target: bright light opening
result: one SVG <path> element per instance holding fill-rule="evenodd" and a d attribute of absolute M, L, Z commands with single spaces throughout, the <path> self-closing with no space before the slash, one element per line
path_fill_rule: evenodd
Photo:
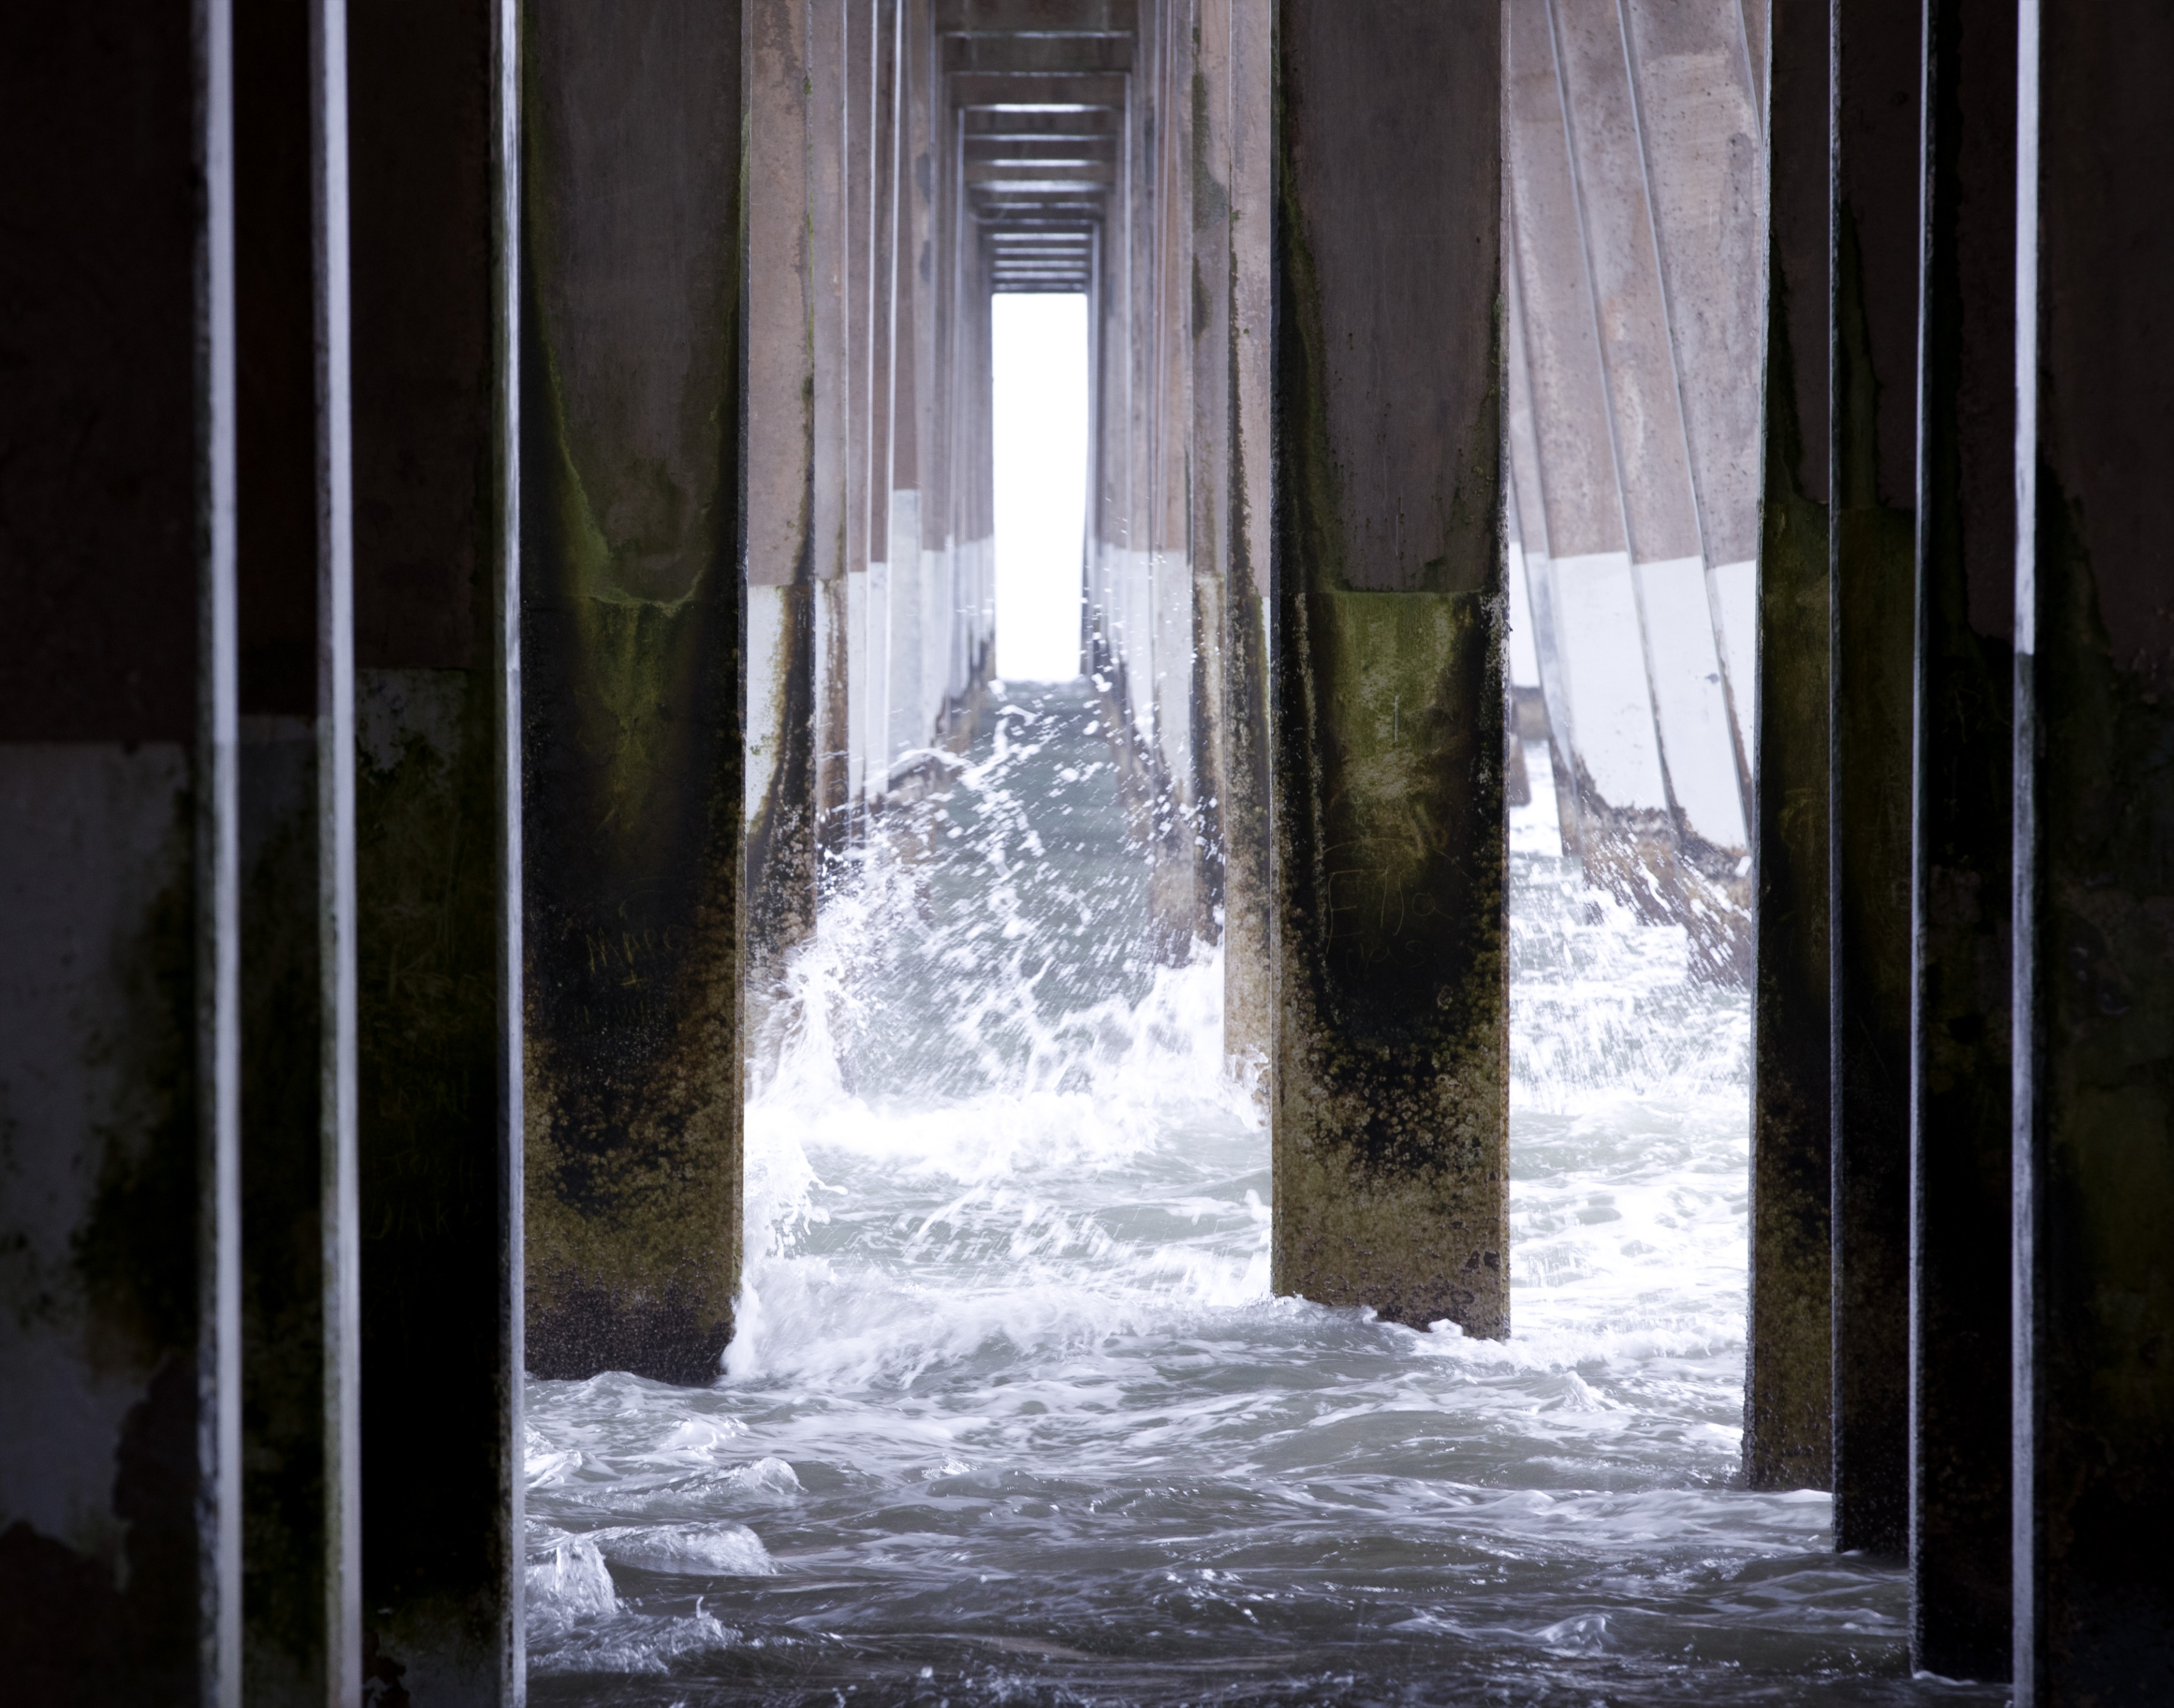
<path fill-rule="evenodd" d="M 998 673 L 1003 679 L 1068 681 L 1080 675 L 1082 576 L 1088 446 L 1087 299 L 1082 295 L 998 294 L 992 298 L 996 641 Z"/>

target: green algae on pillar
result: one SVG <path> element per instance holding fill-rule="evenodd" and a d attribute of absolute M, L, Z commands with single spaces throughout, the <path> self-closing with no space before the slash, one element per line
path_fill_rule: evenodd
<path fill-rule="evenodd" d="M 1274 851 L 1274 1286 L 1330 1305 L 1370 1305 L 1386 1318 L 1417 1326 L 1447 1318 L 1477 1337 L 1508 1332 L 1507 1062 L 1499 362 L 1500 18 L 1495 8 L 1384 3 L 1359 31 L 1330 9 L 1287 0 L 1277 15 L 1274 381 L 1279 484 L 1272 550 Z"/>
<path fill-rule="evenodd" d="M 1828 125 L 1827 8 L 1811 0 L 1774 0 L 1769 137 L 1770 226 L 1755 735 L 1755 931 L 1749 1272 L 1744 1451 L 1746 1477 L 1752 1488 L 1827 1488 L 1831 1478 L 1831 1130 L 1828 928 L 1828 743 L 1829 608 L 1827 337 Z"/>
<path fill-rule="evenodd" d="M 614 1369 L 687 1384 L 714 1379 L 730 1332 L 740 1242 L 742 730 L 740 531 L 741 8 L 652 0 L 639 6 L 545 8 L 525 31 L 523 223 L 527 273 L 522 382 L 527 1365 L 538 1376 L 577 1378 Z"/>

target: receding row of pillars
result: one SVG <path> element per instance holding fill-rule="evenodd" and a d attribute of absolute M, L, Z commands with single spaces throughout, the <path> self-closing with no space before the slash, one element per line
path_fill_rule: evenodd
<path fill-rule="evenodd" d="M 2174 1683 L 2174 1571 L 2158 1541 L 2174 1508 L 2174 1379 L 2163 1354 L 2174 1262 L 2162 1229 L 2174 1176 L 2174 942 L 2156 924 L 2174 879 L 2166 679 L 2174 653 L 2174 564 L 2155 533 L 2157 484 L 2174 451 L 2174 366 L 2155 305 L 2170 248 L 2166 174 L 2174 138 L 2160 109 L 2174 29 L 2150 8 L 1928 0 L 1922 9 L 1773 0 L 1769 296 L 1760 618 L 1758 895 L 1746 1468 L 1754 1487 L 1831 1486 L 1837 1549 L 1909 1556 L 1915 1664 L 1945 1676 L 2014 1678 L 2019 1703 L 2152 1701 Z"/>
<path fill-rule="evenodd" d="M 916 257 L 832 268 L 801 209 L 856 191 L 798 145 L 833 87 L 871 89 L 870 184 L 910 179 L 880 105 L 914 0 L 578 8 L 204 0 L 192 12 L 30 19 L 0 68 L 9 239 L 0 261 L 0 538 L 14 620 L 0 625 L 0 1267 L 1 1617 L 20 1688 L 43 1700 L 352 1701 L 364 1677 L 419 1704 L 520 1699 L 522 1375 L 708 1380 L 728 1335 L 738 1267 L 744 976 L 819 910 L 822 838 L 848 826 L 851 653 L 827 542 L 871 532 L 873 473 L 832 478 L 902 418 L 871 398 Z M 1919 1666 L 2015 1682 L 2026 1703 L 2152 1701 L 2174 1671 L 2174 588 L 2156 491 L 2173 459 L 2171 24 L 2144 4 L 1772 2 L 1746 1476 L 1755 1487 L 1831 1486 L 1838 1547 L 1911 1554 Z M 1485 1335 L 1509 1329 L 1499 7 L 1381 0 L 1364 27 L 1299 0 L 1121 8 L 1169 60 L 1125 99 L 1192 103 L 1153 254 L 1192 343 L 1134 352 L 1187 459 L 1149 471 L 1160 550 L 1196 582 L 1189 742 L 1206 756 L 1234 1040 L 1268 1073 L 1278 1289 Z M 987 370 L 970 348 L 941 367 L 965 476 L 986 453 Z"/>

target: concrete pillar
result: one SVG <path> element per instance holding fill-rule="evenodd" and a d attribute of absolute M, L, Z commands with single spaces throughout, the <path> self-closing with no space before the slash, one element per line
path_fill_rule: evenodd
<path fill-rule="evenodd" d="M 1202 650 L 1219 627 L 1212 606 L 1203 611 L 1199 572 L 1195 565 L 1191 496 L 1197 453 L 1192 440 L 1192 254 L 1196 46 L 1192 8 L 1182 1 L 1142 8 L 1140 56 L 1132 80 L 1153 117 L 1154 182 L 1151 403 L 1153 418 L 1150 523 L 1156 638 L 1152 738 L 1158 782 L 1151 828 L 1150 914 L 1157 952 L 1168 965 L 1184 965 L 1197 943 L 1213 943 L 1217 934 L 1212 893 L 1218 884 L 1212 842 L 1203 831 L 1208 757 L 1197 713 L 1203 689 Z"/>
<path fill-rule="evenodd" d="M 739 8 L 651 0 L 639 6 L 541 11 L 525 34 L 523 228 L 529 296 L 521 368 L 524 843 L 549 855 L 528 862 L 525 888 L 527 1366 L 540 1376 L 577 1377 L 614 1368 L 682 1383 L 711 1380 L 731 1330 L 741 1222 L 739 1012 L 743 786 L 739 554 L 741 37 Z"/>
<path fill-rule="evenodd" d="M 2174 1572 L 2162 1540 L 2173 1523 L 2174 1275 L 2166 1230 L 2174 1216 L 2174 796 L 2166 758 L 2174 745 L 2174 581 L 2166 556 L 2164 473 L 2174 462 L 2174 346 L 2166 337 L 2166 282 L 2174 268 L 2174 138 L 2166 100 L 2174 80 L 2174 19 L 2160 6 L 2046 1 L 2021 11 L 2017 292 L 2019 343 L 2015 981 L 2015 1697 L 2020 1708 L 2158 1700 L 2174 1676 Z"/>
<path fill-rule="evenodd" d="M 346 16 L 339 0 L 302 8 L 239 0 L 234 15 L 237 412 L 237 568 L 241 1029 L 241 1279 L 245 1693 L 253 1704 L 322 1704 L 350 1695 L 361 1678 L 355 924 L 352 494 L 349 427 Z"/>
<path fill-rule="evenodd" d="M 1564 857 L 1584 861 L 1584 822 L 1575 761 L 1569 743 L 1570 700 L 1555 602 L 1548 505 L 1543 478 L 1533 360 L 1540 342 L 1527 322 L 1521 283 L 1522 251 L 1514 163 L 1506 174 L 1505 249 L 1513 257 L 1504 268 L 1506 473 L 1506 521 L 1511 536 L 1505 552 L 1513 624 L 1521 603 L 1531 623 L 1532 677 L 1540 700 L 1539 720 L 1549 744 L 1559 834 Z M 1516 64 L 1514 38 L 1508 62 Z M 1519 599 L 1518 578 L 1523 581 L 1523 598 Z M 1517 658 L 1513 630 L 1512 661 Z"/>
<path fill-rule="evenodd" d="M 0 1620 L 11 1693 L 27 1701 L 239 1705 L 241 1694 L 238 836 L 235 597 L 235 357 L 230 24 L 226 5 L 100 11 L 48 7 L 16 19 L 0 70 L 0 137 L 19 163 L 0 194 L 8 238 L 0 254 L 0 320 L 1 565 L 11 620 L 0 626 L 0 906 L 8 924 L 0 967 Z"/>
<path fill-rule="evenodd" d="M 1744 1467 L 1753 1488 L 1828 1488 L 1831 1478 L 1831 1052 L 1828 1027 L 1828 413 L 1826 386 L 1829 86 L 1825 0 L 1773 0 L 1767 158 L 1770 200 L 1758 647 L 1755 954 Z"/>
<path fill-rule="evenodd" d="M 1831 415 L 1832 488 L 1830 835 L 1833 1165 L 1834 1496 L 1836 1549 L 1901 1554 L 1907 1542 L 1909 1147 L 1911 776 L 1919 182 L 1919 16 L 1874 0 L 1834 0 Z"/>
<path fill-rule="evenodd" d="M 874 59 L 876 0 L 845 0 L 845 204 L 846 257 L 844 312 L 846 370 L 838 388 L 846 399 L 847 435 L 846 481 L 846 696 L 848 792 L 855 837 L 863 835 L 873 776 L 868 707 L 871 692 L 868 640 L 872 506 L 874 219 L 872 204 L 877 92 Z"/>
<path fill-rule="evenodd" d="M 1520 521 L 1547 549 L 1525 556 L 1551 730 L 1562 752 L 1559 772 L 1573 788 L 1577 822 L 1566 842 L 1580 854 L 1587 878 L 1654 921 L 1687 914 L 1677 859 L 1677 838 L 1647 657 L 1602 332 L 1607 323 L 1595 299 L 1568 92 L 1555 39 L 1553 8 L 1539 3 L 1506 8 L 1506 200 L 1539 502 L 1520 507 Z"/>
<path fill-rule="evenodd" d="M 870 251 L 868 520 L 868 565 L 863 640 L 867 795 L 871 808 L 879 811 L 890 789 L 891 767 L 892 485 L 895 426 L 896 261 L 898 231 L 897 163 L 900 8 L 905 0 L 873 0 L 870 51 L 872 85 L 869 170 Z"/>
<path fill-rule="evenodd" d="M 1577 226 L 1608 413 L 1585 429 L 1598 437 L 1615 467 L 1633 629 L 1643 655 L 1632 654 L 1623 634 L 1583 637 L 1571 665 L 1573 682 L 1593 668 L 1606 646 L 1642 665 L 1673 851 L 1671 914 L 1685 922 L 1696 963 L 1710 976 L 1739 984 L 1749 981 L 1750 947 L 1746 815 L 1716 632 L 1707 597 L 1705 547 L 1670 310 L 1695 321 L 1695 302 L 1671 303 L 1661 263 L 1652 164 L 1664 153 L 1647 145 L 1626 13 L 1613 0 L 1547 0 Z"/>
<path fill-rule="evenodd" d="M 1743 0 L 1709 0 L 1690 6 L 1630 0 L 1622 19 L 1689 458 L 1698 506 L 1706 592 L 1744 803 L 1751 802 L 1759 511 L 1759 388 L 1744 377 L 1759 367 L 1766 230 L 1764 154 L 1766 7 Z"/>
<path fill-rule="evenodd" d="M 1278 11 L 1274 592 L 1275 1013 L 1274 1285 L 1328 1304 L 1374 1305 L 1386 1318 L 1418 1325 L 1447 1317 L 1479 1337 L 1508 1332 L 1507 1078 L 1499 372 L 1501 18 L 1494 7 L 1448 9 L 1405 0 L 1375 8 L 1363 32 L 1329 9 L 1293 1 Z"/>
<path fill-rule="evenodd" d="M 2010 1663 L 2010 1410 L 2009 1392 L 2011 1024 L 2009 972 L 2014 549 L 2014 7 L 1938 0 L 1928 8 L 1924 75 L 1925 222 L 1919 373 L 1912 1099 L 1911 1511 L 1913 1667 L 1948 1677 L 2004 1678 Z"/>
<path fill-rule="evenodd" d="M 814 928 L 818 873 L 814 741 L 818 698 L 814 510 L 817 396 L 810 244 L 814 220 L 808 10 L 803 0 L 747 0 L 744 68 L 747 132 L 744 282 L 746 314 L 744 499 L 745 603 L 744 816 L 749 1034 L 760 1035 L 780 958 Z"/>
<path fill-rule="evenodd" d="M 522 1653 L 520 894 L 513 430 L 516 140 L 514 8 L 504 0 L 370 2 L 349 16 L 354 573 L 358 1177 L 360 1226 L 364 1668 L 375 1689 L 419 1703 L 517 1701 L 525 1684 Z"/>
<path fill-rule="evenodd" d="M 926 0 L 896 0 L 892 68 L 892 246 L 890 270 L 879 283 L 889 297 L 891 323 L 887 617 L 885 757 L 892 788 L 918 794 L 927 778 L 913 755 L 927 745 L 930 735 L 923 643 L 927 584 L 922 516 L 925 364 L 924 331 L 927 288 L 921 280 L 921 263 L 927 233 L 927 170 Z"/>
<path fill-rule="evenodd" d="M 1273 1044 L 1273 885 L 1271 873 L 1268 646 L 1270 549 L 1271 231 L 1274 224 L 1272 105 L 1274 10 L 1268 0 L 1228 0 L 1228 98 L 1216 111 L 1227 114 L 1229 226 L 1225 273 L 1204 280 L 1210 298 L 1224 300 L 1227 348 L 1213 354 L 1227 366 L 1227 419 L 1221 523 L 1228 543 L 1219 700 L 1209 704 L 1225 754 L 1219 773 L 1225 961 L 1225 1050 L 1231 1068 L 1265 1093 Z M 1196 186 L 1196 214 L 1204 192 Z"/>
<path fill-rule="evenodd" d="M 849 17 L 856 0 L 814 0 L 808 8 L 808 165 L 810 351 L 814 376 L 809 532 L 814 602 L 812 782 L 815 853 L 819 862 L 836 858 L 850 837 L 852 786 L 849 676 L 852 466 L 853 444 L 851 304 L 854 246 L 849 205 L 853 83 L 849 67 Z"/>

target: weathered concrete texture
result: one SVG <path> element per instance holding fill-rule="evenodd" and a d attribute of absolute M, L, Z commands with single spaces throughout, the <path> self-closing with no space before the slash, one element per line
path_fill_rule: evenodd
<path fill-rule="evenodd" d="M 1823 357 L 1827 345 L 1828 96 L 1826 8 L 1810 0 L 1775 0 L 1769 127 L 1770 244 L 1765 395 L 1766 441 L 1760 570 L 1756 809 L 1756 922 L 1744 1466 L 1753 1488 L 1829 1487 L 1831 1475 L 1831 1339 L 1828 912 L 1828 411 Z"/>
<path fill-rule="evenodd" d="M 2009 1331 L 2010 925 L 2014 509 L 2014 9 L 1939 0 L 1927 13 L 1925 217 L 1918 462 L 1912 1098 L 1911 1548 L 1914 1667 L 1949 1677 L 2004 1678 L 2011 1662 Z"/>
<path fill-rule="evenodd" d="M 519 1064 L 512 965 L 518 942 L 517 827 L 512 811 L 516 658 L 506 643 L 511 555 L 510 493 L 511 8 L 500 0 L 358 8 L 349 22 L 354 388 L 358 1170 L 361 1227 L 364 1674 L 385 1701 L 508 1703 L 521 1694 Z"/>
<path fill-rule="evenodd" d="M 0 187 L 0 578 L 9 614 L 0 639 L 0 1635 L 10 1695 L 27 1702 L 238 1704 L 241 1700 L 235 851 L 230 88 L 225 9 L 133 6 L 94 13 L 50 8 L 14 20 L 0 71 L 0 140 L 27 169 Z"/>
<path fill-rule="evenodd" d="M 1834 1484 L 1836 1547 L 1899 1554 L 1907 1542 L 1908 1111 L 1912 726 L 1917 291 L 1920 18 L 1873 0 L 1837 0 L 1832 24 L 1834 84 L 1831 414 L 1832 651 L 1830 678 L 1831 1022 L 1833 1040 Z"/>
<path fill-rule="evenodd" d="M 746 369 L 742 505 L 746 589 L 744 819 L 745 851 L 747 1035 L 764 1038 L 781 959 L 814 929 L 819 873 L 815 747 L 819 695 L 817 603 L 815 315 L 810 272 L 815 132 L 810 96 L 809 8 L 798 0 L 747 0 L 744 63 L 749 198 L 745 212 Z"/>
<path fill-rule="evenodd" d="M 1757 322 L 1754 266 L 1764 214 L 1746 39 L 1734 0 L 1652 8 L 1594 0 L 1541 0 L 1506 10 L 1510 324 L 1516 396 L 1509 451 L 1519 490 L 1520 566 L 1531 589 L 1528 625 L 1567 815 L 1563 835 L 1592 880 L 1652 920 L 1682 925 L 1699 975 L 1740 985 L 1751 975 L 1749 748 L 1730 684 L 1750 677 L 1749 607 L 1756 422 L 1742 377 Z"/>
<path fill-rule="evenodd" d="M 2162 1543 L 2174 1520 L 2174 1272 L 2166 1232 L 2174 1212 L 2174 583 L 2166 554 L 2162 473 L 2174 462 L 2174 354 L 2166 283 L 2174 271 L 2174 129 L 2166 123 L 2166 90 L 2174 85 L 2174 20 L 2162 7 L 2058 3 L 2030 13 L 2020 52 L 2036 69 L 2036 100 L 2024 105 L 2018 157 L 2036 164 L 2018 214 L 2023 376 L 2017 591 L 2016 1221 L 2016 1700 L 2025 1708 L 2159 1700 L 2174 1679 L 2174 1565 Z"/>
<path fill-rule="evenodd" d="M 1230 0 L 1202 8 L 1202 80 L 1208 106 L 1203 129 L 1210 142 L 1192 187 L 1198 293 L 1209 311 L 1203 341 L 1220 335 L 1220 349 L 1203 349 L 1197 394 L 1205 392 L 1219 421 L 1214 440 L 1223 455 L 1207 467 L 1220 481 L 1212 521 L 1221 579 L 1221 631 L 1216 661 L 1219 700 L 1203 709 L 1219 751 L 1217 828 L 1220 835 L 1225 1051 L 1231 1072 L 1265 1099 L 1273 1044 L 1273 920 L 1267 647 L 1269 547 L 1270 235 L 1273 225 L 1272 8 L 1265 0 Z M 1224 372 L 1219 386 L 1206 370 L 1219 361 Z"/>
<path fill-rule="evenodd" d="M 244 1689 L 252 1704 L 322 1704 L 352 1691 L 361 1675 L 355 1157 L 351 569 L 348 420 L 344 14 L 242 0 L 235 11 L 241 873 Z"/>
<path fill-rule="evenodd" d="M 539 1376 L 575 1378 L 614 1368 L 683 1383 L 711 1380 L 730 1332 L 740 1243 L 742 728 L 741 595 L 738 560 L 742 30 L 739 8 L 655 0 L 633 8 L 560 10 L 535 17 L 524 37 L 526 299 L 522 368 L 523 750 L 526 981 L 527 1367 Z"/>
<path fill-rule="evenodd" d="M 1446 1317 L 1484 1337 L 1508 1332 L 1506 968 L 1503 953 L 1502 638 L 1498 201 L 1501 41 L 1495 9 L 1387 4 L 1359 32 L 1323 9 L 1290 3 L 1278 12 L 1274 371 L 1279 489 L 1274 534 L 1276 1057 L 1273 1098 L 1275 1288 L 1419 1325 Z"/>

